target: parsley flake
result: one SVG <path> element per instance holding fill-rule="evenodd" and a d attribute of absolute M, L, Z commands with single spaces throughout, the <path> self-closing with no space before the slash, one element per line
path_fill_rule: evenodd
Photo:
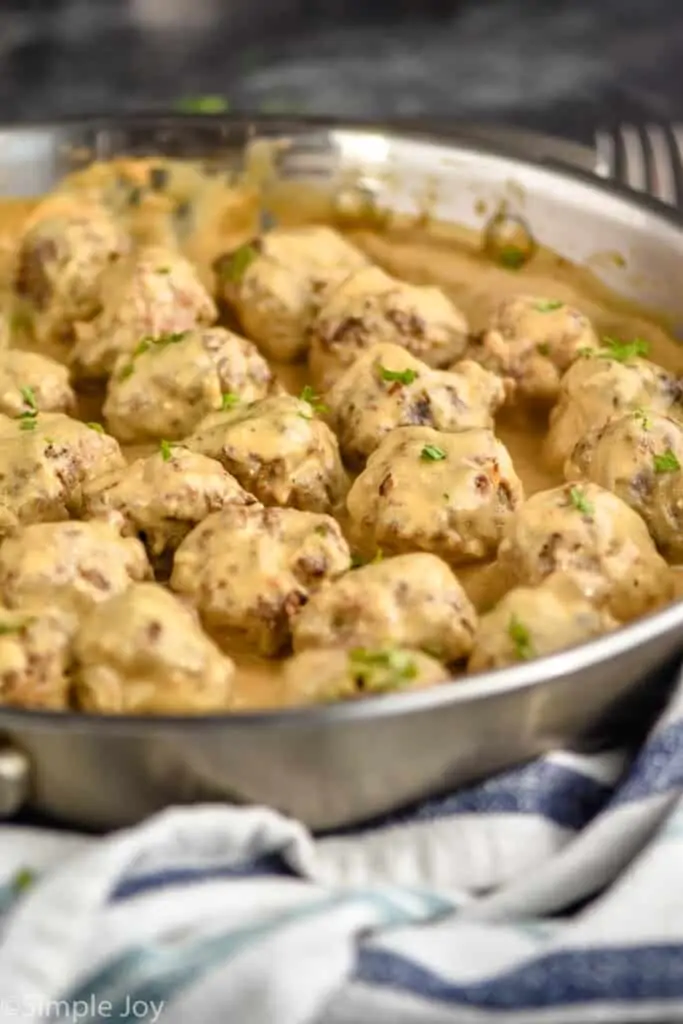
<path fill-rule="evenodd" d="M 24 402 L 34 414 L 38 412 L 35 394 L 33 388 L 26 386 L 19 389 Z"/>
<path fill-rule="evenodd" d="M 447 453 L 441 448 L 435 445 L 427 444 L 422 449 L 420 456 L 421 460 L 426 461 L 441 461 L 447 458 Z"/>
<path fill-rule="evenodd" d="M 133 375 L 134 371 L 134 364 L 130 362 L 124 366 L 118 375 L 118 380 L 125 380 L 129 378 Z"/>
<path fill-rule="evenodd" d="M 569 493 L 571 505 L 583 515 L 590 516 L 594 515 L 594 505 L 586 497 L 582 489 L 576 486 L 572 486 Z"/>
<path fill-rule="evenodd" d="M 86 426 L 97 433 L 104 434 L 105 432 L 103 425 L 94 421 L 86 422 Z"/>
<path fill-rule="evenodd" d="M 315 413 L 322 414 L 328 412 L 328 408 L 321 400 L 321 396 L 316 394 L 310 385 L 305 385 L 299 397 L 301 401 L 306 402 L 312 409 Z"/>
<path fill-rule="evenodd" d="M 240 403 L 240 399 L 237 394 L 230 392 L 222 393 L 221 400 L 221 411 L 227 411 L 233 408 Z"/>
<path fill-rule="evenodd" d="M 513 614 L 508 624 L 508 635 L 514 647 L 517 658 L 524 661 L 529 660 L 535 656 L 535 652 L 530 633 L 528 629 L 517 616 Z"/>
<path fill-rule="evenodd" d="M 179 112 L 189 114 L 215 114 L 227 112 L 230 108 L 230 103 L 226 98 L 216 95 L 205 95 L 207 96 L 186 97 L 179 99 L 175 105 L 175 109 Z"/>
<path fill-rule="evenodd" d="M 617 361 L 624 363 L 629 361 L 637 357 L 646 357 L 649 352 L 649 343 L 644 339 L 638 338 L 628 341 L 608 336 L 605 336 L 602 340 L 605 354 Z"/>
<path fill-rule="evenodd" d="M 521 268 L 526 261 L 527 257 L 524 251 L 518 247 L 513 245 L 508 245 L 501 248 L 498 253 L 498 259 L 500 264 L 507 269 L 516 270 Z"/>
<path fill-rule="evenodd" d="M 656 473 L 659 474 L 677 471 L 681 469 L 681 465 L 676 455 L 671 449 L 668 449 L 660 454 L 655 454 L 653 457 L 654 468 Z"/>
<path fill-rule="evenodd" d="M 160 440 L 160 451 L 163 461 L 169 461 L 173 454 L 173 448 L 177 447 L 179 446 L 177 442 L 170 442 L 167 440 Z"/>
<path fill-rule="evenodd" d="M 544 313 L 554 311 L 563 307 L 564 303 L 560 300 L 541 300 L 536 303 L 534 308 L 538 311 Z"/>
<path fill-rule="evenodd" d="M 220 273 L 222 277 L 232 283 L 237 283 L 241 281 L 249 267 L 258 256 L 258 252 L 254 245 L 249 243 L 245 243 L 237 249 L 227 258 L 221 261 L 220 266 Z"/>
<path fill-rule="evenodd" d="M 380 365 L 379 369 L 382 380 L 389 382 L 397 382 L 404 385 L 408 385 L 415 381 L 418 377 L 418 373 L 415 369 L 408 368 L 402 371 L 395 371 Z"/>
<path fill-rule="evenodd" d="M 348 659 L 349 670 L 361 689 L 382 691 L 401 686 L 417 677 L 418 668 L 414 658 L 410 653 L 402 650 L 389 648 L 374 650 L 359 648 L 349 652 Z"/>
<path fill-rule="evenodd" d="M 643 430 L 648 431 L 652 428 L 652 422 L 645 409 L 641 408 L 638 408 L 633 411 L 633 418 L 639 422 Z"/>
<path fill-rule="evenodd" d="M 538 353 L 544 356 L 550 355 L 550 344 L 547 342 L 543 342 L 536 345 L 536 349 Z"/>
<path fill-rule="evenodd" d="M 20 632 L 34 621 L 31 617 L 14 623 L 0 621 L 0 636 L 4 636 L 16 634 Z"/>
<path fill-rule="evenodd" d="M 18 870 L 11 881 L 11 889 L 17 894 L 22 893 L 33 885 L 37 877 L 34 871 L 26 867 Z"/>

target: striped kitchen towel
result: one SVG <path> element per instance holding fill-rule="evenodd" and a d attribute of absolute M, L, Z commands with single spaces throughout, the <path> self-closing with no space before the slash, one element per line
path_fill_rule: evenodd
<path fill-rule="evenodd" d="M 620 750 L 590 757 L 560 752 L 386 822 L 315 838 L 301 825 L 268 809 L 209 806 L 169 810 L 132 829 L 102 839 L 9 826 L 0 829 L 0 1020 L 147 1021 L 175 1024 L 389 1024 L 625 1022 L 683 1022 L 683 685 L 679 683 L 666 711 L 635 759 Z"/>

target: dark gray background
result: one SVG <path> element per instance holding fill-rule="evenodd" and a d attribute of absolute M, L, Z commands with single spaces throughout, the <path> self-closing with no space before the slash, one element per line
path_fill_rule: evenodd
<path fill-rule="evenodd" d="M 242 110 L 274 105 L 303 111 L 361 116 L 420 115 L 508 120 L 580 138 L 590 137 L 594 124 L 622 118 L 683 118 L 683 2 L 677 0 L 361 0 L 45 0 L 4 0 L 0 9 L 0 107 L 4 121 L 79 113 L 167 107 L 178 95 L 220 93 Z"/>

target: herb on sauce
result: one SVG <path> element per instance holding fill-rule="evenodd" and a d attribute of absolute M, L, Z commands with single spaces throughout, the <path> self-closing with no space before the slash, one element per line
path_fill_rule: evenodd
<path fill-rule="evenodd" d="M 408 368 L 402 371 L 395 371 L 380 365 L 379 369 L 381 378 L 385 381 L 390 382 L 397 382 L 405 385 L 409 385 L 418 377 L 418 373 L 413 369 Z"/>
<path fill-rule="evenodd" d="M 168 266 L 162 266 L 157 268 L 156 272 L 160 274 L 166 275 L 170 274 L 171 270 L 172 269 Z"/>
<path fill-rule="evenodd" d="M 596 349 L 589 346 L 583 346 L 577 350 L 577 356 L 585 358 L 590 358 L 595 355 Z"/>
<path fill-rule="evenodd" d="M 535 304 L 535 309 L 540 312 L 544 313 L 554 311 L 561 308 L 565 304 L 560 300 L 541 300 Z"/>
<path fill-rule="evenodd" d="M 645 409 L 641 408 L 638 408 L 633 411 L 633 416 L 640 424 L 643 430 L 648 431 L 652 428 L 652 422 Z"/>
<path fill-rule="evenodd" d="M 92 421 L 86 423 L 86 426 L 97 433 L 104 434 L 105 432 L 103 425 L 98 422 Z"/>
<path fill-rule="evenodd" d="M 11 889 L 17 894 L 24 892 L 33 885 L 37 877 L 34 871 L 26 867 L 18 870 L 11 881 Z"/>
<path fill-rule="evenodd" d="M 28 408 L 18 415 L 20 429 L 24 431 L 31 431 L 35 429 L 37 425 L 38 410 L 34 390 L 30 387 L 21 387 L 20 391 L 23 401 Z"/>
<path fill-rule="evenodd" d="M 221 400 L 221 411 L 227 411 L 233 408 L 240 403 L 240 399 L 237 394 L 230 392 L 222 393 Z"/>
<path fill-rule="evenodd" d="M 653 457 L 654 468 L 656 473 L 659 474 L 677 471 L 681 469 L 681 465 L 678 458 L 671 449 L 668 449 L 661 454 L 655 454 Z"/>
<path fill-rule="evenodd" d="M 299 397 L 301 401 L 306 402 L 312 409 L 315 413 L 322 414 L 328 412 L 328 408 L 321 400 L 321 396 L 317 395 L 310 385 L 305 385 Z"/>
<path fill-rule="evenodd" d="M 574 486 L 570 489 L 569 495 L 572 506 L 584 515 L 591 516 L 594 514 L 594 505 L 586 498 L 585 494 L 581 488 Z"/>
<path fill-rule="evenodd" d="M 20 391 L 22 398 L 27 406 L 35 413 L 38 411 L 34 389 L 27 386 L 20 388 Z"/>
<path fill-rule="evenodd" d="M 625 363 L 637 357 L 646 357 L 649 352 L 649 343 L 644 339 L 640 338 L 636 338 L 630 341 L 625 341 L 621 339 L 605 336 L 603 339 L 603 347 L 606 355 L 617 361 Z"/>
<path fill-rule="evenodd" d="M 32 618 L 27 618 L 18 622 L 12 623 L 0 621 L 0 636 L 4 636 L 16 634 L 20 632 L 34 621 Z"/>
<path fill-rule="evenodd" d="M 538 353 L 544 356 L 548 356 L 550 353 L 550 344 L 547 342 L 543 342 L 536 345 L 536 349 Z"/>
<path fill-rule="evenodd" d="M 427 444 L 422 449 L 420 457 L 423 461 L 441 461 L 446 459 L 446 452 L 441 448 L 435 445 Z"/>
<path fill-rule="evenodd" d="M 188 97 L 179 99 L 175 104 L 175 108 L 178 112 L 190 114 L 214 114 L 227 112 L 230 108 L 230 104 L 228 100 L 223 97 L 215 95 L 208 95 L 204 96 Z"/>
<path fill-rule="evenodd" d="M 128 379 L 134 372 L 134 366 L 132 362 L 126 364 L 118 374 L 118 379 L 123 380 Z"/>
<path fill-rule="evenodd" d="M 170 442 L 167 440 L 160 440 L 160 451 L 163 461 L 169 461 L 173 454 L 173 450 L 175 447 L 179 447 L 179 443 L 175 442 Z"/>
<path fill-rule="evenodd" d="M 535 657 L 535 652 L 530 633 L 527 627 L 521 622 L 517 616 L 513 614 L 510 619 L 508 626 L 508 635 L 514 647 L 517 658 L 525 661 Z"/>
<path fill-rule="evenodd" d="M 511 245 L 501 247 L 498 253 L 498 261 L 504 268 L 515 270 L 519 269 L 523 266 L 527 259 L 526 253 L 519 247 Z"/>
<path fill-rule="evenodd" d="M 220 263 L 220 276 L 232 283 L 237 283 L 241 281 L 250 265 L 254 262 L 258 255 L 257 249 L 251 243 L 245 243 L 237 249 L 227 258 Z"/>
<path fill-rule="evenodd" d="M 375 650 L 360 648 L 349 651 L 348 664 L 351 674 L 367 689 L 386 689 L 392 686 L 400 686 L 416 678 L 418 671 L 415 659 L 405 651 L 390 648 Z"/>
<path fill-rule="evenodd" d="M 372 558 L 368 559 L 361 555 L 355 553 L 352 557 L 351 564 L 352 568 L 359 568 L 368 565 L 377 564 L 383 561 L 384 555 L 382 549 L 378 548 Z"/>
<path fill-rule="evenodd" d="M 33 325 L 32 315 L 28 309 L 17 308 L 13 311 L 11 317 L 11 331 L 17 333 L 31 333 Z"/>

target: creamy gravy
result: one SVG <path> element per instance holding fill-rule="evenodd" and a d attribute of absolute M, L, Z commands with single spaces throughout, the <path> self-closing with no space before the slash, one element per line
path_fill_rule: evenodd
<path fill-rule="evenodd" d="M 657 318 L 619 299 L 597 282 L 588 271 L 574 267 L 553 253 L 539 250 L 530 266 L 512 273 L 484 258 L 479 251 L 480 240 L 473 232 L 442 226 L 434 234 L 425 225 L 384 227 L 380 230 L 357 229 L 346 231 L 351 239 L 389 272 L 415 283 L 440 285 L 466 314 L 474 332 L 484 328 L 493 306 L 503 297 L 523 292 L 575 304 L 592 319 L 599 333 L 629 338 L 639 336 L 649 339 L 651 359 L 674 372 L 683 373 L 683 347 L 674 342 Z M 498 417 L 495 432 L 508 449 L 527 494 L 558 485 L 563 479 L 544 468 L 540 450 L 546 427 L 545 420 L 517 419 Z M 280 663 L 238 654 L 237 707 L 260 708 L 286 704 Z M 9 200 L 0 203 L 0 289 L 8 294 L 10 261 L 18 233 L 34 202 Z M 456 568 L 457 574 L 479 610 L 492 606 L 502 594 L 502 582 L 492 564 Z M 187 247 L 189 255 L 207 271 L 213 258 L 221 248 L 231 248 L 249 236 L 250 229 L 236 235 L 234 222 L 227 221 L 222 236 L 213 221 L 206 237 L 196 233 Z M 283 201 L 275 196 L 270 204 L 280 223 L 295 224 L 329 215 L 320 202 L 294 204 L 289 189 Z M 103 393 L 90 392 L 79 395 L 79 418 L 100 421 Z M 277 372 L 287 389 L 298 395 L 307 380 L 304 366 L 279 366 Z M 123 447 L 130 460 L 155 451 L 156 445 Z M 63 359 L 63 351 L 36 346 L 27 335 L 21 345 Z M 679 594 L 683 597 L 683 571 L 679 572 Z"/>

